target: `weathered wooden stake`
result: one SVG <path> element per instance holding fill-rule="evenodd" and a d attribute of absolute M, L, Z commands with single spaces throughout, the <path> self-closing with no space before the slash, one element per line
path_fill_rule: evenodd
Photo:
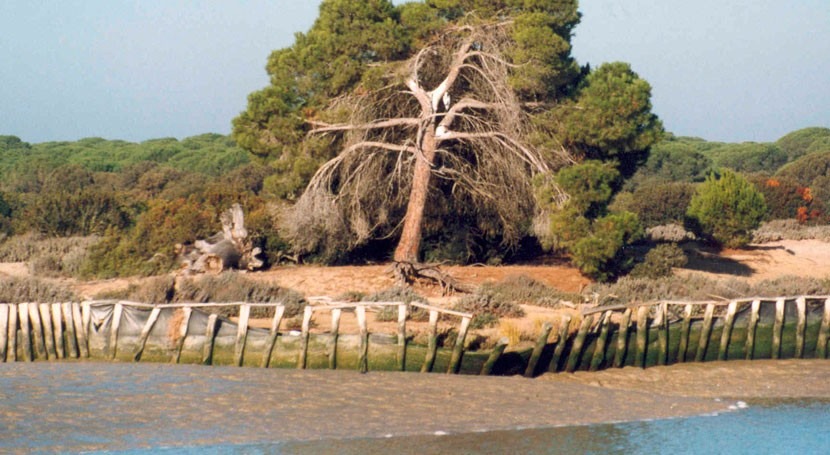
<path fill-rule="evenodd" d="M 17 336 L 18 314 L 18 306 L 15 304 L 9 304 L 9 320 L 7 341 L 8 345 L 6 356 L 6 361 L 11 362 L 17 361 Z"/>
<path fill-rule="evenodd" d="M 771 359 L 779 359 L 781 351 L 781 344 L 784 321 L 785 299 L 780 298 L 776 300 L 775 313 L 775 319 L 773 327 L 772 340 L 772 346 Z"/>
<path fill-rule="evenodd" d="M 449 374 L 457 374 L 459 371 L 461 362 L 463 355 L 465 341 L 471 320 L 469 317 L 463 317 L 460 326 L 451 357 L 449 366 L 447 372 Z"/>
<path fill-rule="evenodd" d="M 47 360 L 48 356 L 45 345 L 45 341 L 43 335 L 43 328 L 40 317 L 39 306 L 37 303 L 29 303 L 27 307 L 29 314 L 29 319 L 32 326 L 32 331 L 36 352 L 39 359 Z"/>
<path fill-rule="evenodd" d="M 600 366 L 605 359 L 605 350 L 606 342 L 609 330 L 611 311 L 606 311 L 603 316 L 601 322 L 601 329 L 590 365 L 590 371 L 594 371 L 598 370 Z"/>
<path fill-rule="evenodd" d="M 646 368 L 646 352 L 648 340 L 648 333 L 649 329 L 648 324 L 648 319 L 649 307 L 645 306 L 639 306 L 637 313 L 637 325 L 636 340 L 637 350 L 635 360 L 635 365 L 641 368 Z"/>
<path fill-rule="evenodd" d="M 54 333 L 55 348 L 58 359 L 66 358 L 63 327 L 61 315 L 61 303 L 53 303 L 51 306 L 52 325 Z"/>
<path fill-rule="evenodd" d="M 678 350 L 678 362 L 682 363 L 685 362 L 689 344 L 689 335 L 691 323 L 691 316 L 693 309 L 693 304 L 688 304 L 684 306 L 683 318 L 680 330 L 680 338 Z"/>
<path fill-rule="evenodd" d="M 737 301 L 730 301 L 725 318 L 720 343 L 718 355 L 718 360 L 726 360 L 728 356 L 728 349 L 734 323 L 734 320 L 737 309 Z"/>
<path fill-rule="evenodd" d="M 398 350 L 397 354 L 398 368 L 401 372 L 406 370 L 406 327 L 407 305 L 403 303 L 398 306 L 398 327 L 397 340 Z"/>
<path fill-rule="evenodd" d="M 614 367 L 619 368 L 623 366 L 625 359 L 627 348 L 627 341 L 632 312 L 632 308 L 627 308 L 624 312 L 619 326 L 617 338 L 617 345 L 613 365 Z"/>
<path fill-rule="evenodd" d="M 657 316 L 654 323 L 658 332 L 658 354 L 657 365 L 666 365 L 668 354 L 668 305 L 664 302 L 659 307 Z"/>
<path fill-rule="evenodd" d="M 593 315 L 586 315 L 582 321 L 580 328 L 574 341 L 566 367 L 566 372 L 573 373 L 578 366 L 586 337 L 594 319 Z"/>
<path fill-rule="evenodd" d="M 568 339 L 570 321 L 572 319 L 570 315 L 566 314 L 562 316 L 559 325 L 558 332 L 558 336 L 555 349 L 547 370 L 553 372 L 557 372 L 559 368 L 559 363 L 567 343 L 567 337 Z"/>
<path fill-rule="evenodd" d="M 161 307 L 154 307 L 151 311 L 147 321 L 143 327 L 138 340 L 136 350 L 133 356 L 133 360 L 137 362 L 141 357 L 147 341 L 149 334 L 157 320 L 161 310 Z"/>
<path fill-rule="evenodd" d="M 264 351 L 261 363 L 261 368 L 267 368 L 269 367 L 275 344 L 278 337 L 281 321 L 284 315 L 285 307 L 284 305 L 280 305 L 275 308 L 275 313 L 270 329 L 269 338 Z"/>
<path fill-rule="evenodd" d="M 493 349 L 490 353 L 487 360 L 482 367 L 480 375 L 490 375 L 495 365 L 509 343 L 509 339 L 506 337 L 501 337 L 497 342 Z"/>
<path fill-rule="evenodd" d="M 759 317 L 759 313 L 761 301 L 759 300 L 752 300 L 750 318 L 748 322 L 747 331 L 747 335 L 745 347 L 745 360 L 752 360 L 754 355 L 755 336 Z"/>
<path fill-rule="evenodd" d="M 181 355 L 187 334 L 189 323 L 192 313 L 192 308 L 188 307 L 182 308 L 183 315 L 183 319 L 180 325 L 179 330 L 178 337 L 175 350 L 173 355 L 171 359 L 171 363 L 177 364 L 180 360 Z"/>
<path fill-rule="evenodd" d="M 536 367 L 545 347 L 547 343 L 548 337 L 553 327 L 553 326 L 550 322 L 546 322 L 541 326 L 541 331 L 533 350 L 524 374 L 524 376 L 529 378 L 535 376 Z"/>
<path fill-rule="evenodd" d="M 29 317 L 29 312 L 28 303 L 20 303 L 18 307 L 20 319 L 22 349 L 24 360 L 30 362 L 34 360 L 32 345 L 32 340 Z"/>
<path fill-rule="evenodd" d="M 9 305 L 5 304 L 0 304 L 0 362 L 5 362 L 7 349 L 8 335 L 9 327 L 8 329 L 9 321 Z"/>
<path fill-rule="evenodd" d="M 61 304 L 61 311 L 63 315 L 65 325 L 66 341 L 67 339 L 66 353 L 68 357 L 75 358 L 79 358 L 79 351 L 71 305 L 68 301 Z"/>
<path fill-rule="evenodd" d="M 437 326 L 439 315 L 438 310 L 430 310 L 429 317 L 429 327 L 428 344 L 424 362 L 421 369 L 422 373 L 430 372 L 432 371 L 437 353 Z"/>
<path fill-rule="evenodd" d="M 358 368 L 361 373 L 365 373 L 368 372 L 368 339 L 369 335 L 368 331 L 365 307 L 361 305 L 356 307 L 356 312 L 359 328 L 359 347 Z"/>
<path fill-rule="evenodd" d="M 805 343 L 806 317 L 806 300 L 803 296 L 796 299 L 797 312 L 798 316 L 796 331 L 796 335 L 795 358 L 803 358 Z"/>
<path fill-rule="evenodd" d="M 80 303 L 75 302 L 71 304 L 72 308 L 73 320 L 80 353 L 80 356 L 88 359 L 89 355 L 88 338 L 87 334 L 88 324 L 84 322 L 82 307 Z"/>
<path fill-rule="evenodd" d="M 110 360 L 114 360 L 116 358 L 118 335 L 118 331 L 120 326 L 121 318 L 123 310 L 123 305 L 119 302 L 114 305 L 111 325 L 111 329 L 109 343 L 109 356 Z"/>
<path fill-rule="evenodd" d="M 299 369 L 305 369 L 307 365 L 307 360 L 308 346 L 310 334 L 310 324 L 313 312 L 313 307 L 307 304 L 304 309 L 303 318 L 301 329 L 301 343 L 298 356 L 297 367 Z"/>
<path fill-rule="evenodd" d="M 205 332 L 205 341 L 203 345 L 203 349 L 201 363 L 204 365 L 211 365 L 213 358 L 212 359 L 218 320 L 218 314 L 211 313 L 208 317 Z"/>
<path fill-rule="evenodd" d="M 711 303 L 707 305 L 704 315 L 704 318 L 700 333 L 700 337 L 698 347 L 695 358 L 695 362 L 701 362 L 705 359 L 706 349 L 707 351 L 712 326 L 712 322 L 715 305 Z"/>
<path fill-rule="evenodd" d="M 818 336 L 817 349 L 816 354 L 817 358 L 826 359 L 828 358 L 828 353 L 827 349 L 828 341 L 828 332 L 830 332 L 830 298 L 825 300 L 824 307 L 824 311 Z"/>
<path fill-rule="evenodd" d="M 88 341 L 90 332 L 91 318 L 91 307 L 89 302 L 81 302 L 81 309 L 83 332 L 88 344 Z"/>
<path fill-rule="evenodd" d="M 333 370 L 337 368 L 337 346 L 339 335 L 339 328 L 341 316 L 341 309 L 333 309 L 331 312 L 331 336 L 328 349 L 328 361 L 329 369 Z"/>
<path fill-rule="evenodd" d="M 44 343 L 48 358 L 53 360 L 57 358 L 54 335 L 50 310 L 51 305 L 46 303 L 37 304 L 37 306 L 42 326 Z"/>
<path fill-rule="evenodd" d="M 242 304 L 239 308 L 239 313 L 238 328 L 234 353 L 234 365 L 238 366 L 242 366 L 243 362 L 244 350 L 247 341 L 248 323 L 250 315 L 250 305 L 246 304 Z"/>

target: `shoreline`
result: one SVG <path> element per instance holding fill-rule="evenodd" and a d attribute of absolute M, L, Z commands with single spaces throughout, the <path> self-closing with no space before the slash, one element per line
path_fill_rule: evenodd
<path fill-rule="evenodd" d="M 725 413 L 741 406 L 737 401 L 806 399 L 823 401 L 830 398 L 830 361 L 800 360 L 763 361 L 686 364 L 644 369 L 628 368 L 596 372 L 548 374 L 539 378 L 458 376 L 441 374 L 315 370 L 289 370 L 140 363 L 71 362 L 0 365 L 0 425 L 9 430 L 0 441 L 0 449 L 23 452 L 34 447 L 73 451 L 145 449 L 162 447 L 251 446 L 272 444 L 304 446 L 353 441 L 394 440 L 451 435 L 460 439 L 475 438 L 477 433 L 543 431 L 580 426 L 677 418 Z"/>

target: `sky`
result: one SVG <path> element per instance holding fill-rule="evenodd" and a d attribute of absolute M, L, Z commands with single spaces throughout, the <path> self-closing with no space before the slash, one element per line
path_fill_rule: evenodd
<path fill-rule="evenodd" d="M 135 141 L 164 137 L 182 138 L 209 132 L 229 134 L 232 119 L 245 109 L 247 95 L 269 84 L 264 67 L 270 51 L 291 45 L 295 33 L 308 30 L 317 15 L 318 0 L 3 0 L 0 4 L 0 134 L 15 135 L 29 143 L 97 137 Z M 789 132 L 808 126 L 830 126 L 830 0 L 581 0 L 583 17 L 573 40 L 573 53 L 580 63 L 595 67 L 603 62 L 626 61 L 652 85 L 652 104 L 669 132 L 727 142 L 772 141 Z"/>

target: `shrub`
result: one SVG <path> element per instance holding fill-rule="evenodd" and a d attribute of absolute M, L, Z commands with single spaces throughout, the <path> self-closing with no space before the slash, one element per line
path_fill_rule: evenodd
<path fill-rule="evenodd" d="M 787 134 L 779 139 L 776 143 L 781 150 L 787 155 L 789 161 L 793 161 L 807 154 L 812 144 L 821 139 L 830 137 L 830 128 L 818 127 L 808 127 Z"/>
<path fill-rule="evenodd" d="M 646 228 L 674 223 L 683 223 L 687 208 L 695 191 L 694 184 L 683 182 L 651 182 L 649 184 L 638 187 L 629 197 L 624 197 L 621 202 L 612 204 L 612 211 L 629 211 L 635 213 Z M 627 193 L 621 193 L 618 197 Z"/>
<path fill-rule="evenodd" d="M 762 194 L 750 183 L 743 177 L 726 169 L 718 179 L 713 174 L 702 184 L 698 188 L 690 203 L 687 214 L 702 232 L 710 236 L 719 243 L 729 247 L 738 247 L 746 245 L 751 240 L 751 231 L 757 227 L 767 214 L 767 208 Z"/>
<path fill-rule="evenodd" d="M 56 283 L 35 278 L 0 278 L 0 302 L 7 303 L 24 303 L 28 302 L 45 303 L 56 303 L 77 300 L 77 296 L 69 289 L 61 285 Z"/>
<path fill-rule="evenodd" d="M 409 287 L 394 287 L 371 294 L 359 300 L 373 302 L 403 302 L 408 304 L 413 302 L 428 303 L 426 299 L 418 294 Z M 391 306 L 383 306 L 376 316 L 376 320 L 386 322 L 397 321 L 397 307 Z M 429 312 L 423 309 L 410 306 L 410 310 L 407 319 L 414 321 L 426 321 L 429 317 Z"/>
<path fill-rule="evenodd" d="M 593 160 L 588 160 L 562 170 L 556 175 L 556 183 L 570 196 L 569 205 L 584 214 L 589 219 L 603 214 L 619 182 L 620 174 L 612 164 Z"/>
<path fill-rule="evenodd" d="M 515 303 L 524 304 L 542 307 L 557 307 L 560 301 L 565 300 L 573 302 L 578 302 L 582 300 L 581 296 L 577 294 L 566 293 L 554 288 L 548 286 L 526 275 L 513 275 L 507 277 L 502 281 L 494 283 L 483 283 L 479 289 L 479 292 L 488 294 L 498 300 L 511 301 Z"/>
<path fill-rule="evenodd" d="M 762 243 L 783 240 L 803 240 L 812 239 L 830 242 L 830 225 L 807 226 L 794 219 L 787 219 L 785 220 L 774 220 L 764 223 L 757 229 L 753 233 L 753 242 L 758 243 Z"/>
<path fill-rule="evenodd" d="M 471 322 L 471 328 L 479 328 L 491 326 L 498 322 L 500 317 L 516 318 L 525 316 L 524 310 L 516 303 L 506 299 L 485 289 L 479 289 L 475 294 L 467 296 L 459 300 L 453 307 L 454 310 L 472 313 L 474 316 Z"/>
<path fill-rule="evenodd" d="M 685 266 L 688 260 L 682 249 L 674 243 L 665 243 L 657 245 L 646 254 L 643 262 L 637 264 L 630 274 L 632 277 L 653 278 L 658 278 L 671 275 L 674 267 L 680 267 Z"/>
<path fill-rule="evenodd" d="M 625 247 L 640 239 L 643 234 L 642 228 L 636 216 L 628 211 L 623 213 L 612 214 L 594 221 L 591 234 L 577 241 L 570 250 L 573 257 L 573 262 L 585 275 L 600 281 L 607 281 L 628 271 L 632 265 L 632 260 L 626 253 Z"/>

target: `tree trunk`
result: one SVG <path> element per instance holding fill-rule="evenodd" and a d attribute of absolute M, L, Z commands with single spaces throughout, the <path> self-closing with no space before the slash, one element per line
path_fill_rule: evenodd
<path fill-rule="evenodd" d="M 424 136 L 421 148 L 422 156 L 418 156 L 415 163 L 411 188 L 401 236 L 394 254 L 394 261 L 414 263 L 418 262 L 418 256 L 422 234 L 422 229 L 425 207 L 431 179 L 431 171 L 436 153 L 435 146 L 434 128 L 429 128 Z"/>

